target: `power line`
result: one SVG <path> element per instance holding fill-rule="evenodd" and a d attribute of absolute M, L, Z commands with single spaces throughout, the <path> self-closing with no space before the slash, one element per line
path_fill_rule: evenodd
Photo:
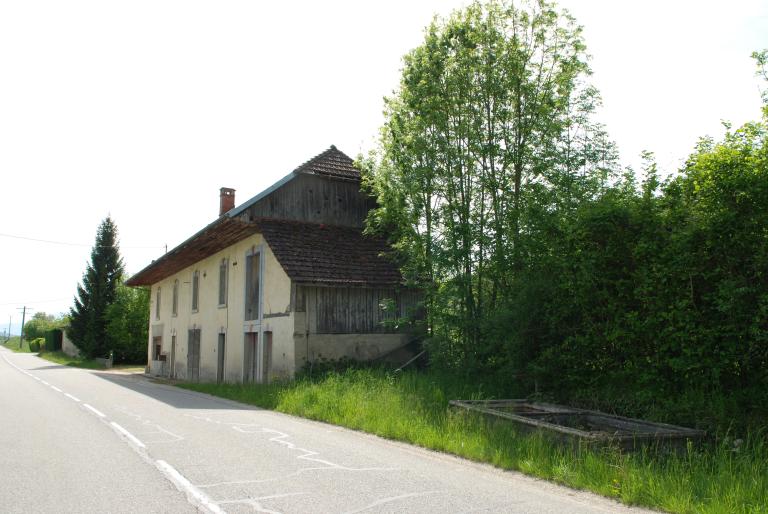
<path fill-rule="evenodd" d="M 62 299 L 45 300 L 37 301 L 22 301 L 12 302 L 0 303 L 0 306 L 11 305 L 16 305 L 20 304 L 20 303 L 24 305 L 29 304 L 29 305 L 45 303 L 51 303 L 70 300 L 70 298 L 66 298 Z"/>
<path fill-rule="evenodd" d="M 51 244 L 55 244 L 67 246 L 84 247 L 93 247 L 95 245 L 48 240 L 8 234 L 0 233 L 0 237 L 4 237 L 30 241 Z M 130 249 L 156 249 L 163 248 L 162 244 L 155 246 L 120 246 L 121 248 Z"/>

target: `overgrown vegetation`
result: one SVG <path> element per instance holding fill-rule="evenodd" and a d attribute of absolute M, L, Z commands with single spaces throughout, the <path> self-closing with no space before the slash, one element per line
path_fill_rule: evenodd
<path fill-rule="evenodd" d="M 396 374 L 370 369 L 350 369 L 341 373 L 334 372 L 312 379 L 305 377 L 292 382 L 263 385 L 224 384 L 179 384 L 184 388 L 216 395 L 265 408 L 331 423 L 514 470 L 574 487 L 585 489 L 626 502 L 682 513 L 751 513 L 768 512 L 768 451 L 763 434 L 755 433 L 738 442 L 727 436 L 716 440 L 703 449 L 690 447 L 687 452 L 676 454 L 652 450 L 632 454 L 582 447 L 566 447 L 554 444 L 543 435 L 523 435 L 505 422 L 494 423 L 474 414 L 450 409 L 447 401 L 452 398 L 486 398 L 494 394 L 473 382 L 457 380 L 455 375 L 408 372 Z"/>
<path fill-rule="evenodd" d="M 432 365 L 519 395 L 539 390 L 560 401 L 721 431 L 731 428 L 743 432 L 768 420 L 768 133 L 765 119 L 728 132 L 722 140 L 702 139 L 681 171 L 662 181 L 652 155 L 646 153 L 642 179 L 617 167 L 614 148 L 592 115 L 600 97 L 588 83 L 589 68 L 585 44 L 573 19 L 547 2 L 477 2 L 428 27 L 424 43 L 406 56 L 399 90 L 388 101 L 380 153 L 364 163 L 366 181 L 380 204 L 370 217 L 369 229 L 389 236 L 407 280 L 426 291 L 426 332 Z M 765 53 L 757 53 L 758 64 L 765 66 Z"/>

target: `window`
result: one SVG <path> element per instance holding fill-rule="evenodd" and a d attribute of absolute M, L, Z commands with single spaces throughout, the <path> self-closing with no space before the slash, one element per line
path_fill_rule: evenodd
<path fill-rule="evenodd" d="M 172 315 L 177 317 L 178 313 L 178 301 L 179 285 L 179 281 L 175 280 L 173 285 L 172 302 Z"/>
<path fill-rule="evenodd" d="M 158 361 L 161 360 L 162 352 L 162 337 L 153 337 L 153 345 L 152 360 Z"/>
<path fill-rule="evenodd" d="M 221 261 L 219 269 L 219 280 L 218 303 L 219 307 L 227 305 L 227 297 L 228 275 L 228 259 L 225 258 Z"/>
<path fill-rule="evenodd" d="M 160 318 L 160 314 L 161 294 L 161 290 L 159 286 L 156 292 L 155 313 L 155 318 L 159 320 Z"/>
<path fill-rule="evenodd" d="M 259 320 L 259 314 L 260 278 L 260 253 L 256 252 L 246 256 L 246 291 L 245 308 L 246 320 Z"/>
<path fill-rule="evenodd" d="M 196 270 L 193 275 L 192 284 L 192 311 L 197 313 L 199 306 L 199 272 L 200 271 Z"/>

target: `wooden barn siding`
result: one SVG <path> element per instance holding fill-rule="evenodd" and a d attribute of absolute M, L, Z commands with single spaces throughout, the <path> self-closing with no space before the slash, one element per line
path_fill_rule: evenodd
<path fill-rule="evenodd" d="M 367 215 L 369 209 L 375 206 L 374 201 L 359 191 L 360 182 L 339 180 L 309 175 L 300 175 L 258 202 L 246 211 L 245 216 L 247 220 L 263 217 L 312 222 L 344 226 L 361 227 Z"/>
<path fill-rule="evenodd" d="M 389 288 L 350 288 L 297 286 L 295 307 L 298 312 L 308 312 L 310 333 L 327 334 L 393 333 L 398 331 L 391 327 L 385 325 L 381 322 L 409 316 L 416 307 L 421 296 L 415 291 L 399 291 Z M 395 312 L 382 310 L 380 306 L 387 299 L 395 299 Z"/>

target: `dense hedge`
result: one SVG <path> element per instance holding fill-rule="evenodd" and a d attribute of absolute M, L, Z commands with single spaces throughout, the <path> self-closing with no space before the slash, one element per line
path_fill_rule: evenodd
<path fill-rule="evenodd" d="M 733 422 L 737 428 L 768 419 L 768 150 L 765 125 L 751 124 L 727 135 L 722 142 L 703 141 L 680 174 L 659 185 L 654 165 L 649 165 L 645 182 L 637 187 L 628 176 L 594 200 L 582 203 L 572 217 L 543 222 L 551 244 L 530 259 L 528 266 L 514 277 L 509 294 L 484 321 L 482 343 L 474 349 L 472 359 L 453 360 L 452 345 L 440 338 L 430 346 L 435 363 L 469 370 L 520 395 L 535 388 L 557 399 L 702 426 L 725 428 Z"/>

